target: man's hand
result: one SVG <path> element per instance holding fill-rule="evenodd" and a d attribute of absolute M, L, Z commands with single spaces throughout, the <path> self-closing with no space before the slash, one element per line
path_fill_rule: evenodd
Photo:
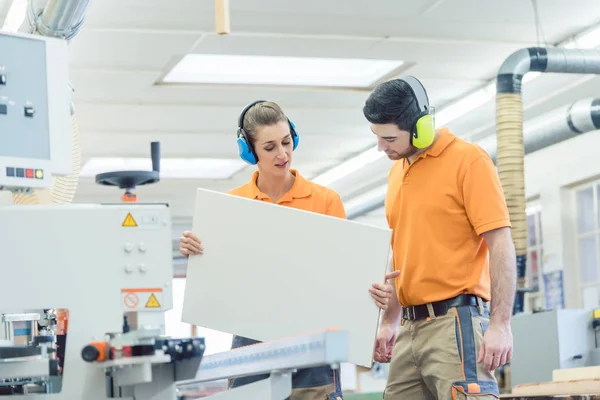
<path fill-rule="evenodd" d="M 496 369 L 510 361 L 512 357 L 513 342 L 510 324 L 496 324 L 490 323 L 488 329 L 484 335 L 479 352 L 478 363 L 484 362 L 485 370 L 492 371 Z"/>
<path fill-rule="evenodd" d="M 379 308 L 383 310 L 386 310 L 388 306 L 390 298 L 391 298 L 394 291 L 394 286 L 387 283 L 390 280 L 394 279 L 400 275 L 400 271 L 395 271 L 386 275 L 384 284 L 378 283 L 374 283 L 369 290 L 373 299 Z"/>
<path fill-rule="evenodd" d="M 376 345 L 373 358 L 375 362 L 386 363 L 390 363 L 392 356 L 392 351 L 395 343 L 397 332 L 397 325 L 393 326 L 389 324 L 382 324 L 378 333 L 377 338 Z"/>

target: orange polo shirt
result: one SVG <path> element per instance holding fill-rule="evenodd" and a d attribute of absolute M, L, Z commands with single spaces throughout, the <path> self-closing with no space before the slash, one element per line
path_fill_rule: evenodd
<path fill-rule="evenodd" d="M 307 180 L 301 174 L 295 170 L 291 169 L 296 178 L 291 189 L 278 200 L 277 204 L 303 210 L 345 219 L 346 215 L 344 207 L 339 195 L 335 191 Z M 229 194 L 235 195 L 246 198 L 255 199 L 273 203 L 272 199 L 267 195 L 261 192 L 257 186 L 257 181 L 259 172 L 255 171 L 251 179 L 248 183 L 230 191 Z"/>
<path fill-rule="evenodd" d="M 476 294 L 485 300 L 490 301 L 490 283 L 488 249 L 481 233 L 502 227 L 510 227 L 510 219 L 503 192 L 495 167 L 488 154 L 478 146 L 456 137 L 446 129 L 441 129 L 435 143 L 410 164 L 407 160 L 400 160 L 394 163 L 388 178 L 388 191 L 385 204 L 388 223 L 393 232 L 392 241 L 394 268 L 401 272 L 396 281 L 398 299 L 403 306 L 417 305 L 448 299 L 463 293 Z"/>

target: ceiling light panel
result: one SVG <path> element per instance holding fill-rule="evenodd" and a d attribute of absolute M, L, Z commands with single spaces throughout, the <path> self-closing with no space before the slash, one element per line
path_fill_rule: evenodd
<path fill-rule="evenodd" d="M 227 55 L 188 54 L 164 77 L 163 82 L 168 83 L 240 84 L 255 85 L 305 86 L 318 87 L 341 87 L 364 88 L 370 87 L 402 66 L 403 61 L 387 60 L 294 57 Z"/>

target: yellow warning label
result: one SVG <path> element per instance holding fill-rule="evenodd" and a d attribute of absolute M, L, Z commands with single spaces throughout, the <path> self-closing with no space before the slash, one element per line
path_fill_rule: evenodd
<path fill-rule="evenodd" d="M 145 305 L 146 308 L 160 308 L 161 306 L 153 292 L 153 294 L 149 297 L 149 298 Z"/>
<path fill-rule="evenodd" d="M 138 226 L 136 222 L 131 213 L 128 213 L 122 225 L 124 227 L 136 227 Z"/>

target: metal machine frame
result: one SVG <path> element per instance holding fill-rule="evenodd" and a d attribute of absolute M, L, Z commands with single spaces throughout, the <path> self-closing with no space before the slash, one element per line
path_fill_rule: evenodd
<path fill-rule="evenodd" d="M 335 368 L 339 368 L 341 363 L 347 361 L 349 344 L 347 332 L 333 330 L 313 334 L 294 337 L 240 348 L 227 352 L 205 356 L 198 372 L 193 380 L 178 382 L 179 388 L 190 384 L 255 375 L 270 374 L 269 378 L 250 384 L 239 387 L 208 397 L 215 400 L 257 399 L 266 400 L 285 400 L 291 393 L 291 374 L 298 369 L 326 365 L 330 365 Z"/>

